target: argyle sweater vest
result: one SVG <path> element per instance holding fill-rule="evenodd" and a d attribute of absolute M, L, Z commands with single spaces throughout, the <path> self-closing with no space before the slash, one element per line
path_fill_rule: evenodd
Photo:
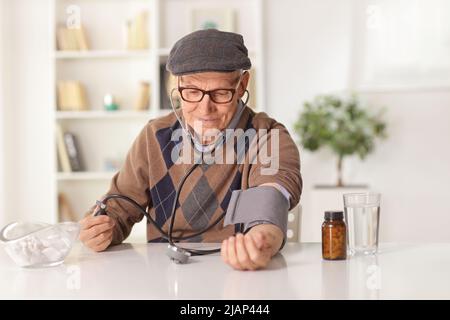
<path fill-rule="evenodd" d="M 209 164 L 201 161 L 187 179 L 180 193 L 176 206 L 176 216 L 172 235 L 179 237 L 188 237 L 209 226 L 226 212 L 233 190 L 252 188 L 265 183 L 278 183 L 290 193 L 290 209 L 299 202 L 302 188 L 302 180 L 300 172 L 300 162 L 298 149 L 285 127 L 263 113 L 256 113 L 246 106 L 236 127 L 245 131 L 251 129 L 267 129 L 269 140 L 271 129 L 279 129 L 279 152 L 278 156 L 279 168 L 277 174 L 265 175 L 261 174 L 261 169 L 268 164 L 249 161 L 246 157 L 252 142 L 257 143 L 258 135 L 244 137 L 242 149 L 234 148 L 235 152 L 244 156 L 244 160 L 236 163 Z M 176 191 L 181 179 L 192 166 L 192 163 L 177 163 L 173 156 L 174 150 L 183 142 L 182 138 L 174 141 L 173 132 L 181 127 L 173 112 L 165 116 L 149 121 L 137 137 L 128 153 L 124 164 L 118 173 L 113 177 L 107 194 L 123 194 L 133 199 L 145 208 L 159 227 L 167 234 Z M 112 244 L 121 243 L 129 234 L 133 225 L 142 220 L 144 215 L 131 205 L 122 200 L 111 199 L 107 203 L 107 214 L 116 220 Z M 203 234 L 186 240 L 192 242 L 219 242 L 241 230 L 241 225 L 223 227 L 223 219 L 213 227 Z M 166 242 L 165 237 L 147 220 L 147 241 L 152 242 Z M 91 207 L 87 214 L 91 214 L 95 207 Z M 192 154 L 196 155 L 193 148 Z"/>

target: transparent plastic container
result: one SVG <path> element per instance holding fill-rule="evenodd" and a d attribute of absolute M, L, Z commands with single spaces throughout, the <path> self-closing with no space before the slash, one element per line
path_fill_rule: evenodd
<path fill-rule="evenodd" d="M 4 227 L 0 232 L 0 241 L 4 243 L 5 249 L 8 254 L 16 264 L 22 267 L 44 267 L 55 266 L 61 264 L 70 252 L 73 244 L 78 237 L 80 227 L 78 223 L 74 222 L 64 222 L 52 225 L 40 222 L 14 222 Z"/>

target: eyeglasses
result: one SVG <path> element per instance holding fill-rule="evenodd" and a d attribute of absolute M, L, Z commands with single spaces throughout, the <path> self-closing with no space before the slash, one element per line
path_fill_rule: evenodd
<path fill-rule="evenodd" d="M 184 101 L 193 103 L 201 101 L 205 95 L 209 95 L 211 100 L 215 103 L 220 104 L 225 104 L 231 102 L 235 94 L 236 90 L 234 89 L 218 89 L 207 91 L 201 90 L 203 89 L 193 88 L 179 87 L 178 90 L 181 96 Z"/>
<path fill-rule="evenodd" d="M 184 87 L 178 86 L 178 90 L 180 94 L 182 99 L 187 102 L 196 103 L 202 101 L 205 95 L 209 95 L 210 99 L 215 103 L 220 104 L 224 104 L 229 103 L 232 101 L 241 80 L 240 76 L 236 88 L 232 89 L 217 89 L 206 91 L 198 88 L 194 88 Z"/>

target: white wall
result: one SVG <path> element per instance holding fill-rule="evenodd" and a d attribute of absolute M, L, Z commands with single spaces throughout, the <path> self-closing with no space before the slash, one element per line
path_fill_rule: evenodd
<path fill-rule="evenodd" d="M 367 162 L 353 161 L 349 164 L 348 178 L 357 181 L 366 180 L 383 193 L 384 197 L 383 207 L 384 211 L 383 236 L 387 239 L 400 239 L 406 241 L 418 241 L 424 239 L 428 241 L 450 241 L 450 233 L 446 230 L 450 225 L 450 128 L 449 124 L 450 116 L 450 89 L 444 90 L 418 90 L 407 92 L 398 91 L 392 92 L 366 93 L 365 98 L 377 105 L 386 105 L 389 113 L 389 139 L 380 146 L 375 154 L 370 157 Z"/>
<path fill-rule="evenodd" d="M 449 141 L 450 133 L 450 88 L 438 90 L 422 90 L 363 93 L 362 98 L 375 106 L 387 105 L 388 140 L 379 144 L 375 152 L 364 162 L 351 158 L 345 164 L 344 180 L 348 183 L 368 183 L 371 188 L 382 193 L 381 241 L 398 241 L 417 242 L 450 241 L 450 232 L 446 231 L 450 223 L 450 145 Z M 319 93 L 337 92 L 348 87 L 353 76 L 351 51 L 354 31 L 352 25 L 353 1 L 269 0 L 266 6 L 267 18 L 267 91 L 269 112 L 291 130 L 301 108 L 302 102 Z M 320 212 L 310 212 L 314 184 L 331 184 L 336 180 L 335 161 L 330 151 L 322 151 L 314 155 L 302 149 L 301 154 L 304 188 L 302 199 L 305 214 L 324 214 Z"/>
<path fill-rule="evenodd" d="M 4 156 L 5 152 L 4 145 L 4 128 L 5 124 L 4 109 L 4 92 L 3 88 L 4 84 L 3 82 L 4 72 L 4 56 L 3 49 L 4 47 L 3 38 L 4 27 L 2 23 L 0 23 L 0 226 L 4 225 L 7 220 L 5 209 L 4 185 L 5 181 L 4 172 Z M 4 16 L 3 1 L 0 1 L 0 21 L 4 21 Z"/>
<path fill-rule="evenodd" d="M 319 92 L 328 91 L 338 91 L 347 87 L 351 44 L 351 0 L 342 0 L 338 1 L 328 0 L 313 1 L 307 0 L 266 0 L 266 23 L 265 27 L 266 35 L 266 77 L 268 103 L 271 115 L 291 128 L 303 101 L 312 97 Z"/>
<path fill-rule="evenodd" d="M 376 152 L 363 163 L 354 158 L 345 163 L 345 180 L 350 183 L 369 183 L 372 188 L 383 193 L 381 241 L 450 241 L 450 233 L 446 231 L 450 223 L 450 172 L 449 127 L 446 120 L 450 118 L 450 94 L 448 90 L 435 91 L 385 92 L 364 94 L 364 98 L 376 105 L 382 104 L 388 106 L 389 140 L 378 145 Z M 51 190 L 52 156 L 53 147 L 48 138 L 52 126 L 50 113 L 51 104 L 47 95 L 50 75 L 49 41 L 54 41 L 48 34 L 49 8 L 47 0 L 35 1 L 18 0 L 8 2 L 8 23 L 2 19 L 9 31 L 5 34 L 7 70 L 3 88 L 8 102 L 3 115 L 6 121 L 5 160 L 7 188 L 5 210 L 11 214 L 9 220 L 21 217 L 45 219 L 54 204 Z M 304 101 L 319 93 L 340 91 L 347 88 L 351 77 L 352 21 L 352 0 L 346 0 L 276 0 L 266 0 L 265 11 L 267 78 L 267 98 L 269 113 L 291 129 Z M 330 152 L 324 151 L 314 154 L 301 150 L 302 172 L 305 184 L 302 200 L 305 209 L 310 205 L 312 186 L 319 183 L 333 183 L 335 179 L 335 164 Z"/>
<path fill-rule="evenodd" d="M 51 106 L 48 90 L 50 82 L 50 42 L 54 39 L 49 37 L 49 0 L 32 1 L 21 0 L 4 2 L 3 8 L 5 16 L 1 18 L 4 29 L 4 79 L 4 108 L 5 126 L 4 130 L 5 138 L 5 153 L 3 158 L 5 162 L 5 204 L 6 220 L 11 221 L 25 219 L 30 220 L 37 219 L 46 221 L 51 215 L 53 203 L 53 194 L 51 189 L 53 158 L 52 143 L 48 138 L 53 129 L 52 123 L 49 114 Z"/>

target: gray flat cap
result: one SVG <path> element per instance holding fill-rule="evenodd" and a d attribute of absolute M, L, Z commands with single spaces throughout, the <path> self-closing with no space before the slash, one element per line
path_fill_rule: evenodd
<path fill-rule="evenodd" d="M 193 32 L 185 36 L 176 42 L 170 52 L 166 65 L 166 69 L 175 75 L 212 71 L 223 72 L 229 72 L 241 69 L 248 70 L 251 68 L 251 62 L 248 56 L 248 51 L 244 44 L 242 35 L 235 33 L 221 31 L 214 29 L 207 29 Z"/>

